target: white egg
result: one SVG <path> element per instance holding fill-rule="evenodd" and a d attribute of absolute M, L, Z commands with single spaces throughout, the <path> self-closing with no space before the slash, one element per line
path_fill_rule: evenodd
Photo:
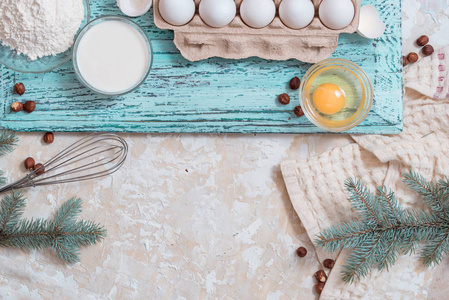
<path fill-rule="evenodd" d="M 256 28 L 262 28 L 270 24 L 273 20 L 275 16 L 276 12 L 276 7 L 273 0 L 243 0 L 240 7 L 240 15 L 244 23 L 251 27 Z"/>
<path fill-rule="evenodd" d="M 159 5 L 159 11 L 162 17 L 166 22 L 176 26 L 184 25 L 191 21 L 194 16 L 195 12 L 195 2 L 192 0 L 160 0 Z"/>
<path fill-rule="evenodd" d="M 283 0 L 280 5 L 279 10 L 279 15 L 282 22 L 287 26 L 293 29 L 300 29 L 305 27 L 309 25 L 312 21 L 314 17 L 315 13 L 315 9 L 313 4 L 311 0 Z"/>
<path fill-rule="evenodd" d="M 199 12 L 200 16 L 205 23 L 210 26 L 218 28 L 223 27 L 227 25 L 232 22 L 235 17 L 236 13 L 236 5 L 234 0 L 201 0 L 199 7 Z"/>
<path fill-rule="evenodd" d="M 335 30 L 342 29 L 346 27 L 351 23 L 354 18 L 355 12 L 354 3 L 350 0 L 323 0 L 319 8 L 319 17 L 322 23 L 327 27 Z"/>

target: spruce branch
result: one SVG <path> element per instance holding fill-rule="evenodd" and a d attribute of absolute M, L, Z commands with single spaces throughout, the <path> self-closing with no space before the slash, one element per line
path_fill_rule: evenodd
<path fill-rule="evenodd" d="M 80 255 L 79 250 L 80 246 L 92 245 L 102 240 L 106 235 L 106 230 L 99 224 L 89 221 L 75 221 L 81 212 L 82 201 L 78 198 L 72 198 L 63 204 L 58 210 L 54 219 L 50 220 L 37 219 L 35 220 L 20 220 L 26 205 L 26 201 L 21 192 L 12 192 L 11 195 L 5 196 L 1 203 L 0 212 L 0 247 L 13 247 L 25 250 L 30 250 L 47 248 L 51 248 L 59 258 L 68 263 L 74 263 L 80 261 Z"/>
<path fill-rule="evenodd" d="M 1 129 L 0 130 L 0 156 L 9 153 L 13 151 L 18 141 L 18 137 L 13 133 L 7 130 Z"/>
<path fill-rule="evenodd" d="M 382 270 L 388 270 L 396 261 L 399 255 L 414 253 L 421 243 L 424 243 L 421 253 L 424 265 L 429 266 L 440 263 L 449 252 L 449 182 L 447 177 L 436 184 L 428 182 L 419 174 L 411 171 L 403 174 L 404 180 L 413 190 L 422 195 L 425 202 L 429 208 L 429 211 L 402 208 L 394 193 L 383 187 L 377 189 L 375 196 L 359 181 L 348 179 L 345 185 L 349 200 L 359 216 L 361 220 L 353 220 L 327 229 L 321 232 L 315 242 L 317 246 L 332 252 L 350 248 L 351 252 L 344 265 L 342 273 L 342 281 L 349 283 L 367 276 L 375 268 Z"/>

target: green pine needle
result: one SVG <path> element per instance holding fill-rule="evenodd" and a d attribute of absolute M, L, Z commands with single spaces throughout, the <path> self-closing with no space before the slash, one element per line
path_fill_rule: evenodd
<path fill-rule="evenodd" d="M 82 201 L 78 198 L 73 198 L 64 203 L 57 212 L 53 220 L 20 220 L 26 205 L 26 201 L 21 192 L 13 192 L 2 200 L 0 210 L 0 247 L 13 247 L 25 250 L 30 250 L 47 248 L 51 248 L 59 258 L 70 264 L 80 261 L 80 254 L 79 250 L 80 246 L 92 245 L 104 239 L 106 235 L 106 230 L 100 225 L 96 223 L 82 220 L 77 222 L 76 220 L 81 211 Z"/>
<path fill-rule="evenodd" d="M 0 156 L 9 153 L 13 151 L 18 141 L 18 137 L 13 133 L 7 130 L 0 129 Z"/>
<path fill-rule="evenodd" d="M 406 183 L 415 191 L 422 196 L 430 211 L 403 209 L 393 192 L 389 191 L 385 188 L 378 188 L 375 197 L 361 182 L 350 179 L 345 184 L 349 200 L 362 220 L 352 221 L 329 228 L 320 233 L 315 242 L 317 246 L 331 252 L 335 252 L 345 249 L 350 249 L 351 253 L 345 263 L 342 273 L 342 281 L 349 283 L 367 276 L 375 268 L 388 271 L 390 267 L 394 265 L 399 255 L 413 253 L 418 249 L 420 244 L 424 243 L 421 253 L 424 265 L 429 266 L 440 263 L 449 252 L 449 181 L 447 177 L 436 184 L 429 183 L 420 175 L 411 171 L 403 175 Z"/>

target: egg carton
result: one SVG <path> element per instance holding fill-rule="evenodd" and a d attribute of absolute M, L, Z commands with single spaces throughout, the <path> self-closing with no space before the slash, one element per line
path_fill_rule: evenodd
<path fill-rule="evenodd" d="M 266 59 L 279 60 L 297 59 L 304 62 L 315 63 L 330 57 L 337 47 L 340 33 L 356 33 L 359 23 L 361 0 L 351 0 L 355 8 L 355 16 L 351 23 L 346 27 L 340 30 L 332 30 L 323 25 L 318 16 L 318 8 L 322 0 L 312 0 L 316 11 L 313 21 L 304 29 L 292 29 L 283 24 L 279 16 L 279 7 L 281 0 L 274 0 L 276 7 L 276 16 L 272 23 L 265 27 L 260 29 L 251 28 L 243 22 L 239 14 L 239 8 L 242 0 L 235 0 L 237 7 L 237 15 L 229 25 L 221 28 L 213 28 L 204 23 L 198 13 L 198 7 L 201 0 L 195 0 L 196 8 L 195 16 L 188 24 L 181 26 L 175 26 L 168 23 L 163 19 L 159 11 L 159 0 L 154 0 L 154 22 L 157 27 L 163 29 L 169 29 L 174 31 L 174 43 L 184 57 L 191 61 L 197 61 L 213 57 L 219 57 L 231 59 L 240 59 L 254 56 Z"/>

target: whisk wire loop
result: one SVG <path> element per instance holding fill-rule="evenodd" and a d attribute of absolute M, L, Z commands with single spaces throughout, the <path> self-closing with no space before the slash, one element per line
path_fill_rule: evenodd
<path fill-rule="evenodd" d="M 0 189 L 0 193 L 16 189 L 39 186 L 75 182 L 89 180 L 104 177 L 114 173 L 124 165 L 128 152 L 128 145 L 125 140 L 116 134 L 108 133 L 94 133 L 83 138 L 72 144 L 49 160 L 39 168 L 30 172 L 23 178 Z"/>

